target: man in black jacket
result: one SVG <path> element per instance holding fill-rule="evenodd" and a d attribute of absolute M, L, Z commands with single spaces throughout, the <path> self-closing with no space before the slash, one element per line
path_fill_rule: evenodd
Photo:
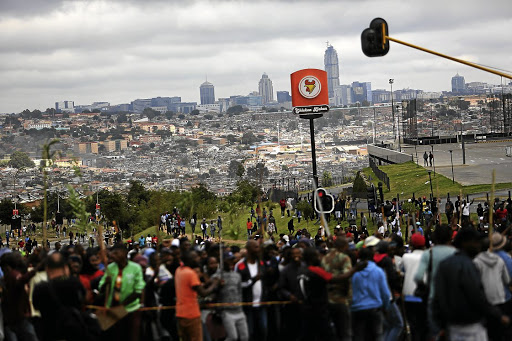
<path fill-rule="evenodd" d="M 244 306 L 244 313 L 246 314 L 250 338 L 252 340 L 260 340 L 265 341 L 267 337 L 267 332 L 268 328 L 266 307 L 260 305 L 259 303 L 266 300 L 268 290 L 261 279 L 263 272 L 263 268 L 264 264 L 260 257 L 260 246 L 256 240 L 249 240 L 246 245 L 247 252 L 246 257 L 239 261 L 235 266 L 235 271 L 241 274 L 242 280 L 242 297 L 244 302 L 252 302 L 253 306 Z"/>
<path fill-rule="evenodd" d="M 302 249 L 297 247 L 296 248 L 292 248 L 285 253 L 289 262 L 281 272 L 279 279 L 279 295 L 282 300 L 294 302 L 292 304 L 286 305 L 283 308 L 281 318 L 282 316 L 283 325 L 281 339 L 287 341 L 294 341 L 298 339 L 302 329 L 296 325 L 300 320 L 302 306 L 299 304 L 300 290 L 299 284 L 297 279 L 299 274 L 304 270 L 305 266 L 302 261 Z"/>
<path fill-rule="evenodd" d="M 434 318 L 441 328 L 449 333 L 450 340 L 487 340 L 487 333 L 482 321 L 489 319 L 499 321 L 507 326 L 510 322 L 509 318 L 501 314 L 499 310 L 488 303 L 483 288 L 480 275 L 472 260 L 478 253 L 480 249 L 480 236 L 474 228 L 468 227 L 462 229 L 458 232 L 453 244 L 458 248 L 457 252 L 440 263 L 435 278 L 435 284 L 436 288 L 433 303 L 433 312 Z"/>

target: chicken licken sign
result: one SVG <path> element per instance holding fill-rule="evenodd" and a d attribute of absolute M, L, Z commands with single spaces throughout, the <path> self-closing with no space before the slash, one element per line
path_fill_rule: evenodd
<path fill-rule="evenodd" d="M 302 118 L 317 118 L 322 116 L 322 114 L 329 111 L 329 101 L 328 92 L 327 71 L 316 69 L 302 69 L 291 74 L 291 81 L 292 99 L 293 113 L 298 115 Z"/>
<path fill-rule="evenodd" d="M 314 131 L 314 119 L 322 117 L 324 113 L 329 112 L 329 99 L 328 92 L 327 71 L 316 69 L 302 69 L 291 74 L 291 81 L 292 99 L 293 113 L 304 119 L 309 119 L 310 123 L 311 146 L 312 154 L 312 161 L 314 189 L 318 188 L 318 177 L 316 163 L 315 138 Z"/>

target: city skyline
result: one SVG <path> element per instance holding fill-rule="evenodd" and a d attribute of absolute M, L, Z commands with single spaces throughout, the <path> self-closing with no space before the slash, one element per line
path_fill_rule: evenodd
<path fill-rule="evenodd" d="M 372 82 L 372 89 L 389 89 L 388 78 L 395 79 L 394 89 L 410 88 L 434 91 L 451 90 L 451 78 L 457 73 L 464 76 L 467 82 L 476 81 L 499 84 L 499 77 L 392 43 L 389 54 L 381 58 L 367 58 L 361 53 L 360 34 L 374 17 L 380 16 L 388 20 L 391 36 L 454 56 L 505 69 L 512 63 L 510 48 L 501 42 L 508 40 L 506 34 L 512 25 L 507 11 L 495 11 L 495 7 L 510 8 L 508 1 L 497 1 L 492 7 L 472 0 L 461 6 L 455 2 L 441 5 L 435 2 L 413 4 L 391 1 L 382 2 L 324 1 L 230 2 L 226 1 L 160 2 L 161 1 L 49 1 L 1 2 L 0 7 L 0 42 L 4 48 L 0 52 L 0 112 L 19 112 L 25 109 L 44 109 L 68 98 L 78 104 L 107 100 L 112 103 L 126 103 L 135 98 L 149 98 L 157 96 L 181 96 L 184 102 L 200 102 L 196 86 L 206 72 L 214 80 L 217 99 L 237 94 L 244 95 L 256 90 L 255 83 L 264 71 L 271 75 L 275 90 L 290 91 L 289 75 L 296 70 L 309 67 L 323 69 L 322 53 L 327 39 L 344 58 L 340 68 L 344 85 L 359 80 Z M 303 19 L 311 13 L 323 14 L 323 18 L 312 25 L 305 25 Z M 261 16 L 266 18 L 265 26 L 261 24 Z"/>

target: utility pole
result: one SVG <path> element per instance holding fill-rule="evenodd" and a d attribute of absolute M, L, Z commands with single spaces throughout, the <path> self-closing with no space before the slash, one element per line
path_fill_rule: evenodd
<path fill-rule="evenodd" d="M 393 87 L 394 79 L 389 79 L 389 83 L 391 88 L 391 104 L 392 112 L 393 130 L 393 141 L 397 140 L 396 139 L 395 128 L 395 117 L 394 108 L 393 91 Z"/>

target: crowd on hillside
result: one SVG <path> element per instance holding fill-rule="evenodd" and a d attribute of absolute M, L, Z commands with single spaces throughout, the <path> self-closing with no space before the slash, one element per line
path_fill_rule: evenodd
<path fill-rule="evenodd" d="M 120 237 L 105 245 L 84 247 L 74 242 L 52 248 L 11 246 L 0 249 L 1 284 L 1 318 L 0 339 L 13 340 L 355 340 L 511 340 L 512 295 L 511 290 L 512 262 L 509 236 L 510 200 L 482 206 L 482 217 L 475 222 L 469 218 L 469 202 L 458 199 L 452 210 L 445 210 L 451 224 L 439 224 L 438 204 L 423 198 L 408 200 L 417 207 L 416 214 L 405 214 L 400 203 L 391 200 L 356 224 L 357 204 L 342 216 L 335 208 L 341 206 L 339 197 L 331 217 L 339 223 L 333 230 L 320 226 L 313 236 L 305 229 L 282 231 L 299 213 L 285 205 L 280 218 L 287 222 L 271 233 L 266 233 L 273 212 L 269 212 L 264 223 L 262 211 L 252 209 L 246 223 L 257 223 L 256 231 L 251 227 L 247 242 L 241 245 L 223 245 L 213 236 L 195 235 L 195 225 L 210 224 L 194 216 L 186 221 L 180 217 L 178 210 L 161 215 L 161 230 L 169 228 L 177 238 L 163 239 L 150 235 L 122 243 Z M 374 219 L 378 229 L 371 235 L 366 227 L 369 219 Z M 491 210 L 494 221 L 492 230 L 484 209 Z M 349 219 L 349 228 L 340 228 L 343 219 Z M 212 223 L 222 230 L 221 217 Z M 400 224 L 407 227 L 403 236 Z"/>

